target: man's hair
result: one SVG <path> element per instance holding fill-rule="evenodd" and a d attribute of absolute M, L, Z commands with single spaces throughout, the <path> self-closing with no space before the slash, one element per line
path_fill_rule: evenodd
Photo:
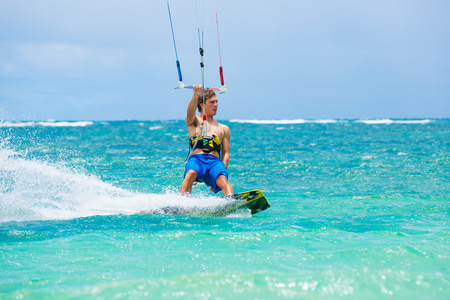
<path fill-rule="evenodd" d="M 205 98 L 205 102 L 212 97 L 216 95 L 214 91 L 212 90 L 205 90 L 204 93 Z M 197 107 L 199 112 L 202 113 L 202 109 L 200 105 L 201 104 L 203 104 L 203 95 L 199 95 L 201 96 L 198 96 L 198 103 Z"/>

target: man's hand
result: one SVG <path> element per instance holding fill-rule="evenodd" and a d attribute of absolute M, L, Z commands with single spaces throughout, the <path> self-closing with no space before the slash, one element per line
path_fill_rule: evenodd
<path fill-rule="evenodd" d="M 202 86 L 200 85 L 193 85 L 193 96 L 202 96 L 203 94 Z"/>

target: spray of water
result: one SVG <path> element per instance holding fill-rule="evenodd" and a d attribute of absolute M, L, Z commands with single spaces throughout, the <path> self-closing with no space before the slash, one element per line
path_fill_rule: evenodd
<path fill-rule="evenodd" d="M 51 163 L 30 158 L 9 149 L 4 145 L 0 145 L 0 222 L 36 220 L 68 219 L 95 215 L 132 214 L 142 210 L 156 211 L 168 206 L 180 206 L 188 209 L 192 207 L 204 207 L 218 205 L 224 200 L 218 198 L 192 197 L 188 199 L 173 192 L 168 192 L 161 194 L 142 193 L 121 189 L 101 180 L 96 176 L 87 174 L 83 171 L 72 169 L 60 164 Z"/>

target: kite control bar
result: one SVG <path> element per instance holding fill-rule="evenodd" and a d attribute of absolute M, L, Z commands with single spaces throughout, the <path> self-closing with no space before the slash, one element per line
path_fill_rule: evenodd
<path fill-rule="evenodd" d="M 221 85 L 223 86 L 221 88 L 213 87 L 205 87 L 205 90 L 209 90 L 218 91 L 221 93 L 226 93 L 227 91 L 225 85 Z M 186 85 L 180 81 L 180 85 L 174 89 L 193 89 L 193 85 Z"/>
<path fill-rule="evenodd" d="M 173 25 L 172 20 L 169 3 L 169 0 L 167 0 L 167 4 L 169 17 L 171 28 L 174 47 L 175 52 L 176 56 L 176 63 L 179 82 L 179 86 L 175 89 L 193 89 L 193 85 L 187 85 L 183 84 L 182 80 L 182 75 L 180 63 L 178 57 L 175 39 Z M 219 71 L 222 88 L 210 87 L 206 87 L 203 89 L 208 90 L 218 91 L 222 93 L 228 92 L 225 87 L 223 73 L 223 69 L 221 61 L 220 46 L 219 33 L 217 11 L 217 2 L 216 5 L 216 16 L 217 30 L 219 53 L 219 60 L 220 62 Z M 199 42 L 199 47 L 201 59 L 201 63 L 200 64 L 202 72 L 202 86 L 204 86 L 204 77 L 203 46 L 203 30 L 202 32 L 202 36 L 200 36 L 200 28 L 198 28 Z"/>

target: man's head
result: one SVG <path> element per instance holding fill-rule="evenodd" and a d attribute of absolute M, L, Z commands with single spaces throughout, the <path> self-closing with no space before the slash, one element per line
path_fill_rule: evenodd
<path fill-rule="evenodd" d="M 206 90 L 204 91 L 205 101 L 206 105 L 210 99 L 214 97 L 217 99 L 216 96 L 215 92 L 211 90 Z M 203 96 L 201 94 L 198 98 L 198 103 L 197 107 L 199 112 L 202 113 L 203 100 Z"/>

